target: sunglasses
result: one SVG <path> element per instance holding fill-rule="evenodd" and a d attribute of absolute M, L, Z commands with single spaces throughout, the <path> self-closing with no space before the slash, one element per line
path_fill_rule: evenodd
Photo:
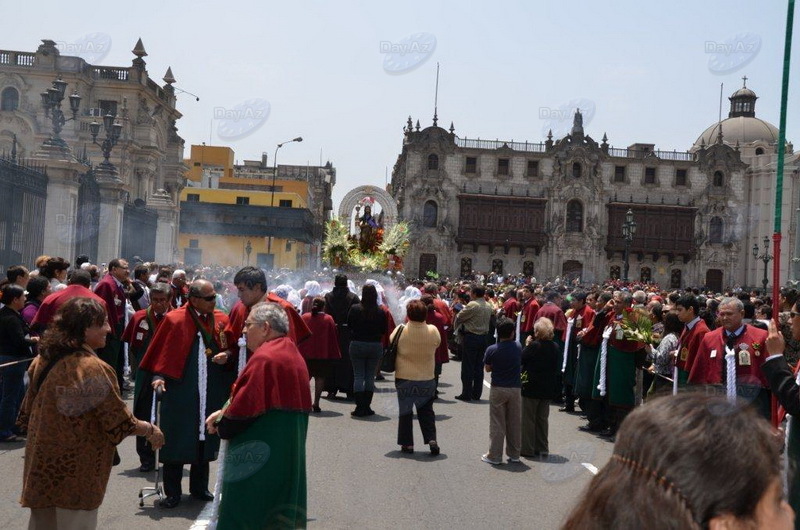
<path fill-rule="evenodd" d="M 216 294 L 211 294 L 213 295 L 203 296 L 196 296 L 193 298 L 198 298 L 205 301 L 209 302 L 217 300 L 216 299 Z"/>

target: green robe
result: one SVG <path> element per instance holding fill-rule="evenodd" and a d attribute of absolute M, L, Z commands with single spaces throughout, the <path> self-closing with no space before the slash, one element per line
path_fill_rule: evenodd
<path fill-rule="evenodd" d="M 576 376 L 575 391 L 579 398 L 587 399 L 591 399 L 593 391 L 594 372 L 598 361 L 599 353 L 599 348 L 581 345 L 580 348 L 580 356 L 578 359 Z"/>
<path fill-rule="evenodd" d="M 280 528 L 292 529 L 306 527 L 307 513 L 307 496 L 305 446 L 308 424 L 308 413 L 273 409 L 260 416 L 241 434 L 231 439 L 226 452 L 219 520 L 217 530 L 256 530 Z M 224 503 L 225 498 L 237 501 Z"/>
<path fill-rule="evenodd" d="M 164 434 L 166 443 L 159 453 L 160 462 L 189 464 L 195 462 L 216 460 L 219 444 L 219 437 L 205 433 L 205 442 L 202 455 L 198 458 L 199 448 L 199 435 L 198 356 L 198 340 L 196 336 L 185 364 L 182 380 L 166 379 L 166 390 L 163 396 L 159 425 Z M 230 388 L 236 376 L 235 372 L 225 369 L 224 365 L 213 363 L 209 357 L 207 361 L 206 411 L 203 420 L 214 411 L 219 410 L 228 398 Z M 149 383 L 153 375 L 140 368 L 137 372 L 137 382 L 142 375 L 141 384 Z"/>
<path fill-rule="evenodd" d="M 606 390 L 609 405 L 618 407 L 631 408 L 635 406 L 635 390 L 636 378 L 635 353 L 620 351 L 609 343 L 607 347 Z M 602 399 L 597 388 L 600 380 L 601 357 L 598 353 L 593 382 L 593 398 Z"/>

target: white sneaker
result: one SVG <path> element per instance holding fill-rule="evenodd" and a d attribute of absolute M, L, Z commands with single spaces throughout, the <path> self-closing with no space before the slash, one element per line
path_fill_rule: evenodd
<path fill-rule="evenodd" d="M 488 456 L 488 454 L 485 454 L 481 456 L 481 460 L 484 462 L 494 465 L 502 465 L 503 463 L 502 461 L 496 460 L 491 460 Z"/>
<path fill-rule="evenodd" d="M 522 461 L 518 458 L 512 458 L 510 457 L 506 460 L 510 463 L 519 463 Z"/>

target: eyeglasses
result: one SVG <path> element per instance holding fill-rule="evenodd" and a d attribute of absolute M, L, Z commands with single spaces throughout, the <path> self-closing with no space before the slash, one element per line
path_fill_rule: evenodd
<path fill-rule="evenodd" d="M 790 311 L 790 317 L 793 318 L 794 318 L 800 315 L 800 313 L 792 311 Z"/>
<path fill-rule="evenodd" d="M 247 329 L 253 326 L 256 326 L 260 323 L 255 322 L 245 321 L 243 327 L 243 329 Z"/>
<path fill-rule="evenodd" d="M 209 302 L 217 300 L 216 299 L 216 294 L 211 294 L 213 295 L 203 296 L 194 296 L 194 298 L 198 298 L 205 301 Z"/>

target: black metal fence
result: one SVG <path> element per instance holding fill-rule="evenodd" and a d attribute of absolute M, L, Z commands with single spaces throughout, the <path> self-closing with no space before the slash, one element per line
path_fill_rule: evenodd
<path fill-rule="evenodd" d="M 15 158 L 0 157 L 0 195 L 2 202 L 0 209 L 0 272 L 4 272 L 8 267 L 21 264 L 30 267 L 43 250 L 44 238 L 44 224 L 48 178 L 44 167 L 33 165 Z"/>

